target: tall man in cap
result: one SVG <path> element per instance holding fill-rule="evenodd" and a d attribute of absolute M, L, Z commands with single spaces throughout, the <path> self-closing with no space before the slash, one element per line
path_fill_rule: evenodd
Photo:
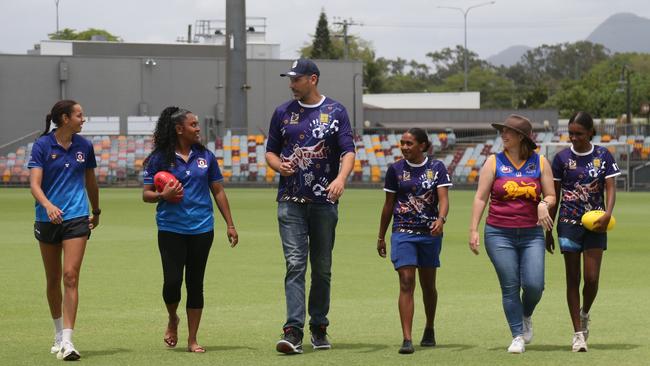
<path fill-rule="evenodd" d="M 308 59 L 300 59 L 293 62 L 291 69 L 280 76 L 289 78 L 289 83 L 294 99 L 277 107 L 271 119 L 266 150 L 266 159 L 269 166 L 281 174 L 277 198 L 279 230 L 286 262 L 285 291 L 287 311 L 287 320 L 283 327 L 284 334 L 276 346 L 277 351 L 287 354 L 302 353 L 302 342 L 305 319 L 305 277 L 308 256 L 311 264 L 311 283 L 308 306 L 311 341 L 314 349 L 331 349 L 327 336 L 332 255 L 338 214 L 338 199 L 343 195 L 346 180 L 353 168 L 355 157 L 353 134 L 345 107 L 339 102 L 320 94 L 317 87 L 320 77 L 320 71 L 314 62 Z"/>

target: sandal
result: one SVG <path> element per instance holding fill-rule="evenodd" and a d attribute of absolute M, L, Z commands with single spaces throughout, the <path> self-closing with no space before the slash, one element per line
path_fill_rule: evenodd
<path fill-rule="evenodd" d="M 172 348 L 176 347 L 178 341 L 177 328 L 180 321 L 179 317 L 177 315 L 174 324 L 170 321 L 166 330 L 164 339 L 163 340 L 165 344 L 168 348 Z"/>
<path fill-rule="evenodd" d="M 207 350 L 203 347 L 199 345 L 198 345 L 193 348 L 190 346 L 188 346 L 188 352 L 195 353 L 205 353 L 206 351 Z"/>

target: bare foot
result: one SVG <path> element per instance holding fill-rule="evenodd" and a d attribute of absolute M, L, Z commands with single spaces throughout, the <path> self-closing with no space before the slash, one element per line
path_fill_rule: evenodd
<path fill-rule="evenodd" d="M 206 352 L 205 348 L 197 344 L 193 344 L 193 345 L 188 346 L 188 352 L 195 353 L 204 353 Z"/>
<path fill-rule="evenodd" d="M 175 318 L 170 318 L 168 324 L 167 328 L 165 332 L 165 335 L 163 340 L 167 347 L 172 348 L 176 347 L 178 340 L 177 330 L 180 320 L 178 316 L 175 316 Z"/>

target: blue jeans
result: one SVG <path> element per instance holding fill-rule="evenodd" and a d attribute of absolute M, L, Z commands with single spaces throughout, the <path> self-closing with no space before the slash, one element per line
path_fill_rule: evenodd
<path fill-rule="evenodd" d="M 305 322 L 305 278 L 308 256 L 311 266 L 311 285 L 309 295 L 308 311 L 310 316 L 309 324 L 314 326 L 329 325 L 327 317 L 330 304 L 330 289 L 332 254 L 335 238 L 335 230 L 338 219 L 338 206 L 333 204 L 309 203 L 278 202 L 278 218 L 279 228 L 286 263 L 285 292 L 287 311 L 287 319 L 284 327 L 295 327 L 302 330 Z"/>
<path fill-rule="evenodd" d="M 485 244 L 486 250 L 496 270 L 501 287 L 503 307 L 513 337 L 523 334 L 522 316 L 530 317 L 542 296 L 544 285 L 545 240 L 542 227 L 526 228 L 501 228 L 485 224 Z"/>

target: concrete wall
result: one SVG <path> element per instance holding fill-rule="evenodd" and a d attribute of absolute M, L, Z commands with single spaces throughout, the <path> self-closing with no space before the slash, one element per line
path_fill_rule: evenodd
<path fill-rule="evenodd" d="M 211 58 L 153 57 L 155 65 L 144 63 L 149 57 L 0 55 L 0 145 L 44 128 L 44 119 L 53 104 L 63 97 L 76 100 L 81 103 L 87 116 L 119 116 L 121 120 L 121 132 L 126 134 L 126 117 L 130 115 L 158 115 L 165 106 L 176 105 L 186 107 L 199 115 L 201 121 L 206 116 L 220 117 L 217 112 L 225 102 L 225 58 Z M 248 60 L 248 67 L 248 120 L 248 131 L 234 131 L 239 133 L 267 131 L 269 120 L 274 109 L 277 105 L 291 98 L 288 87 L 288 80 L 279 76 L 281 72 L 288 71 L 292 60 Z M 360 126 L 362 120 L 362 63 L 353 61 L 318 61 L 322 76 L 319 86 L 321 92 L 342 102 L 348 110 L 353 124 Z M 59 62 L 68 63 L 68 78 L 62 84 L 59 80 Z M 226 122 L 220 125 L 221 132 L 230 125 Z M 145 110 L 141 110 L 140 104 L 146 106 Z"/>

